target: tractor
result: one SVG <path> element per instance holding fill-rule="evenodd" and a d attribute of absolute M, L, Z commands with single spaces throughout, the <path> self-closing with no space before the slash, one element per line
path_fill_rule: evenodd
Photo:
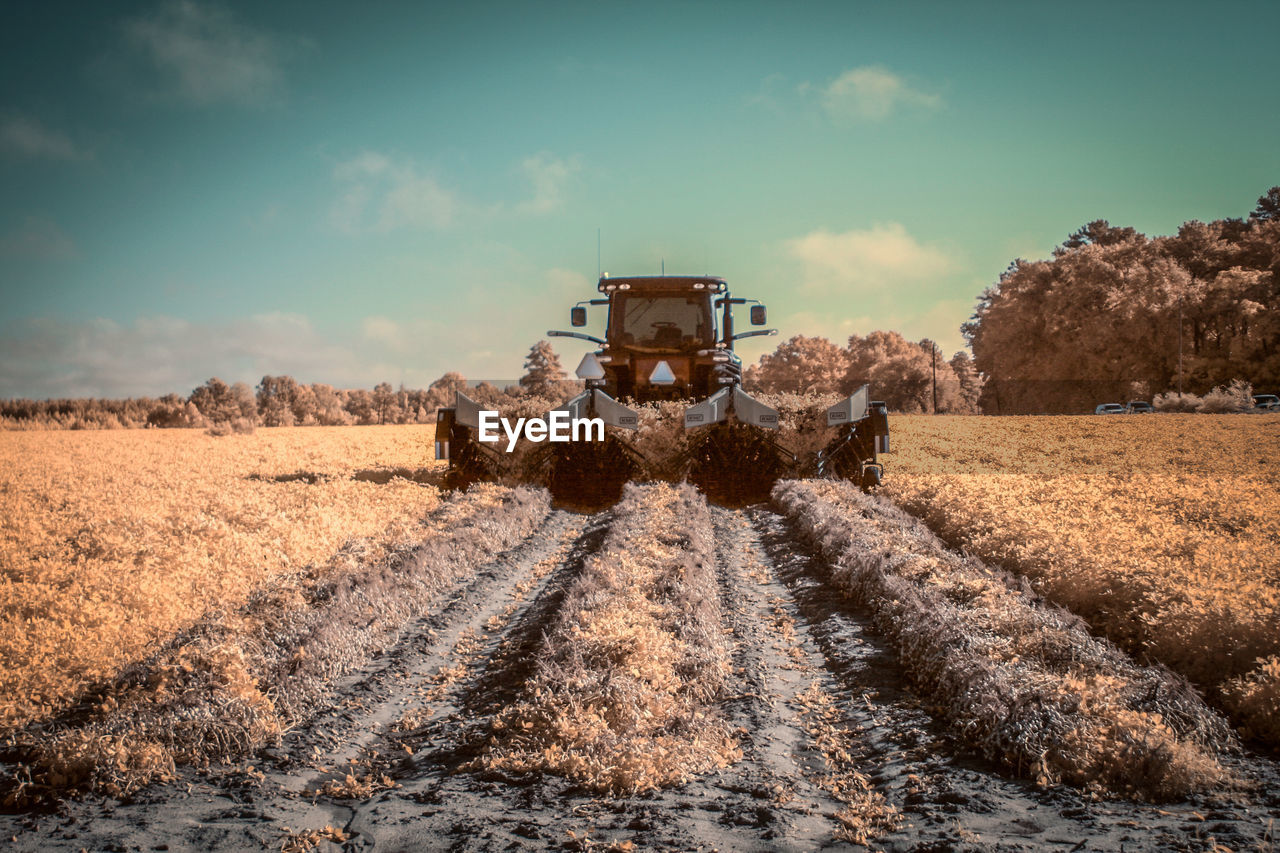
<path fill-rule="evenodd" d="M 585 340 L 600 347 L 584 356 L 576 371 L 586 389 L 558 408 L 573 418 L 601 418 L 608 428 L 605 442 L 580 442 L 540 447 L 521 478 L 546 482 L 557 501 L 592 505 L 615 501 L 626 481 L 638 473 L 669 479 L 689 479 L 716 502 L 739 505 L 763 499 L 779 477 L 813 474 L 854 479 L 868 490 L 879 485 L 883 473 L 877 454 L 889 449 L 885 404 L 870 401 L 866 385 L 827 410 L 825 423 L 837 433 L 814 460 L 800 460 L 776 440 L 780 413 L 742 390 L 742 362 L 733 349 L 737 339 L 776 334 L 774 328 L 735 332 L 734 306 L 748 305 L 751 325 L 765 326 L 768 312 L 758 301 L 732 297 L 724 279 L 712 276 L 634 276 L 615 278 L 605 275 L 598 280 L 599 297 L 577 303 L 570 311 L 571 326 L 586 327 L 588 307 L 607 307 L 608 314 L 604 339 L 576 331 L 548 331 L 549 336 Z M 437 457 L 450 460 L 446 486 L 494 478 L 502 462 L 497 452 L 476 442 L 480 407 L 459 391 L 455 407 L 437 412 Z M 629 406 L 687 400 L 683 413 L 684 437 L 665 459 L 646 458 L 625 436 L 641 428 L 641 414 Z"/>

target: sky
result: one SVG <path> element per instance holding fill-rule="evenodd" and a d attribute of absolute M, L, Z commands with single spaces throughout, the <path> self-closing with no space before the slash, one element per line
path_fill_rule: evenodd
<path fill-rule="evenodd" d="M 212 376 L 253 384 L 268 373 L 355 389 L 382 381 L 422 388 L 448 370 L 476 379 L 516 378 L 532 343 L 568 323 L 568 307 L 595 294 L 596 274 L 708 273 L 726 277 L 735 295 L 764 300 L 779 337 L 742 341 L 738 350 L 749 362 L 797 333 L 844 341 L 880 328 L 937 341 L 948 354 L 965 346 L 959 327 L 1013 259 L 1042 257 L 1093 218 L 1164 235 L 1186 220 L 1244 216 L 1280 177 L 1280 89 L 1273 62 L 1280 3 L 648 3 L 237 3 L 167 0 L 155 2 L 5 4 L 0 32 L 0 397 L 185 395 Z M 560 339 L 556 347 L 569 370 L 591 345 Z"/>

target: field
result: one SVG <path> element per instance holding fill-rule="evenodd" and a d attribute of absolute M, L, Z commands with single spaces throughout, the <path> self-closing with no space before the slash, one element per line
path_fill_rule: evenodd
<path fill-rule="evenodd" d="M 1280 807 L 1280 770 L 1257 745 L 1274 719 L 1275 673 L 1257 659 L 1275 655 L 1276 489 L 1257 468 L 1280 457 L 1280 418 L 1165 416 L 1149 418 L 895 418 L 885 498 L 834 481 L 783 481 L 766 504 L 717 507 L 688 484 L 629 484 L 617 505 L 588 513 L 554 507 L 542 488 L 490 485 L 444 494 L 429 449 L 430 427 L 268 429 L 216 438 L 194 430 L 1 434 L 3 726 L 1 834 L 21 850 L 194 848 L 597 849 L 813 849 L 840 841 L 884 849 L 1268 849 Z"/>
<path fill-rule="evenodd" d="M 15 726 L 60 710 L 90 687 L 113 676 L 212 607 L 235 608 L 274 576 L 320 570 L 345 545 L 355 561 L 376 558 L 378 551 L 419 540 L 425 516 L 439 503 L 438 491 L 398 477 L 384 484 L 366 481 L 393 467 L 434 466 L 429 427 L 269 430 L 250 436 L 215 438 L 197 430 L 0 433 L 0 658 L 11 663 L 0 670 L 0 725 Z"/>
<path fill-rule="evenodd" d="M 1158 661 L 1187 676 L 1254 737 L 1280 748 L 1280 474 L 1280 416 L 1163 415 L 1150 417 L 974 418 L 898 418 L 893 472 L 884 491 L 899 505 L 924 519 L 945 541 L 1029 579 L 1039 593 L 1085 618 L 1094 629 L 1141 659 Z"/>

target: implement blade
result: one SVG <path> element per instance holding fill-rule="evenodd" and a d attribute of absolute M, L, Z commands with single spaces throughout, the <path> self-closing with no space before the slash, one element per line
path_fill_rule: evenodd
<path fill-rule="evenodd" d="M 734 385 L 733 392 L 733 406 L 734 414 L 739 422 L 764 428 L 777 430 L 779 426 L 779 416 L 776 410 L 756 400 Z"/>
<path fill-rule="evenodd" d="M 717 392 L 702 402 L 686 409 L 684 415 L 684 428 L 691 428 L 705 426 L 721 422 L 727 419 L 732 399 L 730 389 L 726 388 Z"/>
<path fill-rule="evenodd" d="M 852 395 L 829 408 L 826 413 L 828 426 L 837 426 L 862 420 L 867 417 L 869 408 L 869 389 L 868 385 L 863 385 Z"/>
<path fill-rule="evenodd" d="M 456 423 L 475 429 L 479 429 L 479 415 L 481 411 L 481 406 L 460 391 L 456 392 L 455 413 Z"/>
<path fill-rule="evenodd" d="M 553 411 L 566 411 L 572 419 L 584 419 L 598 417 L 604 421 L 606 425 L 633 430 L 638 429 L 638 413 L 621 404 L 599 389 L 591 389 L 576 396 Z"/>

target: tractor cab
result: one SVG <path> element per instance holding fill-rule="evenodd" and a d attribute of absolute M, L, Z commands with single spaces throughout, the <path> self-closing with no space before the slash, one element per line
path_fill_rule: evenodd
<path fill-rule="evenodd" d="M 716 327 L 711 294 L 704 290 L 684 291 L 638 289 L 616 292 L 611 299 L 606 339 L 612 348 L 659 353 L 672 353 L 714 347 L 716 342 Z"/>
<path fill-rule="evenodd" d="M 603 346 L 584 360 L 593 374 L 585 377 L 589 384 L 616 398 L 629 398 L 642 402 L 670 399 L 701 398 L 741 382 L 741 361 L 733 351 L 734 339 L 775 332 L 771 329 L 734 335 L 732 306 L 754 301 L 730 298 L 725 280 L 709 276 L 650 276 L 599 279 L 598 290 L 605 296 L 578 304 L 571 311 L 572 326 L 586 326 L 587 305 L 609 306 L 604 340 L 576 333 L 550 333 L 587 339 Z M 766 321 L 764 306 L 752 304 L 751 323 L 762 326 Z"/>

